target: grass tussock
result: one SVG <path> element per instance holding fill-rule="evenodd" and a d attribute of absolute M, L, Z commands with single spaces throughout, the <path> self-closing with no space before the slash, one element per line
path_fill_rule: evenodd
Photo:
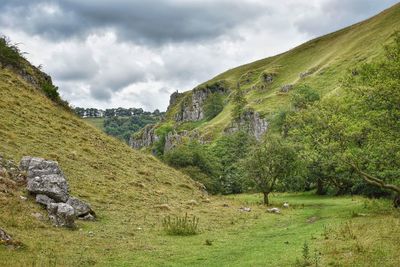
<path fill-rule="evenodd" d="M 199 223 L 199 218 L 194 215 L 190 217 L 189 217 L 187 213 L 186 212 L 185 216 L 178 216 L 174 217 L 168 216 L 163 219 L 162 224 L 164 230 L 167 234 L 172 235 L 183 236 L 194 235 L 199 233 L 198 227 Z"/>

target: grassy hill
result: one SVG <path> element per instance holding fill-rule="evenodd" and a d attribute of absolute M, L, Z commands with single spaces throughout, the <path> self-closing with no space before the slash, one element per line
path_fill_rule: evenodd
<path fill-rule="evenodd" d="M 123 143 L 106 135 L 94 127 L 86 123 L 71 112 L 53 102 L 41 92 L 13 72 L 6 68 L 0 70 L 0 151 L 2 155 L 17 162 L 26 154 L 58 161 L 66 175 L 72 193 L 91 203 L 99 216 L 99 221 L 93 223 L 79 222 L 77 226 L 85 230 L 72 232 L 54 228 L 49 223 L 39 221 L 30 214 L 37 212 L 47 213 L 31 200 L 22 202 L 19 195 L 27 195 L 23 188 L 18 189 L 10 195 L 7 190 L 0 192 L 0 225 L 27 246 L 26 256 L 29 260 L 42 253 L 53 253 L 59 257 L 75 257 L 80 249 L 87 248 L 91 251 L 91 257 L 100 258 L 106 248 L 110 248 L 106 254 L 111 255 L 126 246 L 131 248 L 148 245 L 144 238 L 138 243 L 133 242 L 137 237 L 152 231 L 155 226 L 160 227 L 159 223 L 166 213 L 177 214 L 192 213 L 192 207 L 186 203 L 191 200 L 201 203 L 203 196 L 193 182 L 188 177 L 158 161 L 154 157 L 136 152 Z M 6 258 L 13 259 L 16 254 L 0 249 L 0 262 Z M 171 211 L 163 211 L 156 207 L 162 204 L 167 204 Z M 88 230 L 97 234 L 93 239 L 87 236 Z M 122 235 L 132 237 L 130 246 Z M 69 245 L 71 250 L 66 250 L 61 244 Z M 72 265 L 74 261 L 65 261 Z"/>
<path fill-rule="evenodd" d="M 323 96 L 333 92 L 339 87 L 341 77 L 356 66 L 382 56 L 385 45 L 396 30 L 400 30 L 400 3 L 374 17 L 341 30 L 307 42 L 287 52 L 229 70 L 198 86 L 202 87 L 220 81 L 225 81 L 232 90 L 239 84 L 246 92 L 246 97 L 248 101 L 248 106 L 259 112 L 268 119 L 272 119 L 276 113 L 283 109 L 288 109 L 291 95 L 298 85 L 303 84 L 309 85 L 320 92 Z M 204 121 L 196 128 L 208 138 L 215 138 L 228 126 L 231 120 L 230 112 L 233 106 L 228 102 L 221 113 L 210 121 Z M 182 103 L 189 100 L 193 92 L 189 91 L 174 106 L 169 108 L 168 118 L 173 118 L 178 106 Z M 293 85 L 294 89 L 287 93 L 280 92 L 281 87 L 289 84 Z M 273 78 L 273 83 L 265 83 L 263 77 L 271 74 Z M 299 77 L 301 73 L 305 74 L 303 78 Z"/>
<path fill-rule="evenodd" d="M 204 195 L 193 181 L 175 169 L 168 167 L 152 156 L 135 151 L 114 138 L 107 136 L 98 129 L 75 116 L 63 106 L 52 101 L 40 90 L 7 68 L 0 68 L 0 154 L 17 162 L 24 155 L 38 156 L 58 161 L 68 180 L 72 194 L 91 203 L 98 217 L 96 222 L 77 221 L 78 230 L 73 231 L 54 227 L 47 221 L 39 220 L 33 216 L 36 212 L 46 216 L 46 211 L 29 196 L 23 186 L 19 187 L 0 178 L 0 227 L 24 244 L 23 248 L 13 250 L 0 244 L 0 266 L 285 266 L 295 265 L 296 259 L 302 260 L 302 251 L 305 241 L 309 246 L 311 260 L 318 261 L 319 266 L 397 266 L 400 258 L 398 241 L 400 237 L 399 211 L 392 209 L 387 200 L 370 200 L 360 197 L 340 197 L 318 196 L 308 193 L 274 194 L 271 198 L 271 205 L 281 207 L 283 202 L 289 201 L 290 207 L 279 215 L 266 213 L 266 207 L 260 204 L 261 197 L 257 194 L 232 195 L 227 197 Z M 336 39 L 335 35 L 351 34 L 351 28 L 321 39 L 328 43 L 323 46 L 309 44 L 282 55 L 229 71 L 221 76 L 233 84 L 252 68 L 257 72 L 249 75 L 251 82 L 242 87 L 258 86 L 259 76 L 266 70 L 278 74 L 272 86 L 264 91 L 250 90 L 247 95 L 250 105 L 267 115 L 288 104 L 289 95 L 276 94 L 282 84 L 296 82 L 299 73 L 313 68 L 317 64 L 326 63 L 303 81 L 327 86 L 326 92 L 334 90 L 337 85 L 337 73 L 351 66 L 348 56 L 351 51 L 335 51 L 338 55 L 330 57 L 323 50 L 337 42 L 340 49 L 347 47 Z M 193 236 L 169 236 L 163 231 L 162 220 L 168 215 L 182 216 L 186 214 L 198 216 L 200 234 Z M 380 47 L 394 28 L 399 19 L 399 5 L 369 22 L 377 35 L 370 35 L 368 30 L 364 28 L 364 34 L 374 38 L 375 45 Z M 219 127 L 229 122 L 229 103 L 220 115 L 211 121 L 198 126 L 204 131 L 214 132 Z M 363 50 L 356 61 L 367 53 L 367 59 L 380 55 L 381 48 L 374 50 L 360 30 L 365 23 L 353 34 L 361 38 L 355 45 L 360 46 L 363 40 L 368 48 Z M 259 105 L 254 100 L 258 94 L 264 97 Z M 251 212 L 239 211 L 241 207 L 251 207 Z M 297 65 L 289 58 L 297 58 L 301 64 Z M 325 56 L 327 61 L 317 58 L 316 54 Z M 378 23 L 387 28 L 378 29 Z M 20 196 L 28 196 L 26 201 Z M 341 55 L 342 60 L 336 60 Z"/>

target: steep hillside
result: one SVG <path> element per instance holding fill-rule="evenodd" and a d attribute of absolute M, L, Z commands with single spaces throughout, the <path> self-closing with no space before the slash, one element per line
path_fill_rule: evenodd
<path fill-rule="evenodd" d="M 232 107 L 230 93 L 239 86 L 245 92 L 248 103 L 247 107 L 254 109 L 263 118 L 270 124 L 277 113 L 289 107 L 290 99 L 293 91 L 301 84 L 308 84 L 323 96 L 332 92 L 339 87 L 341 77 L 348 71 L 360 64 L 381 57 L 386 43 L 394 32 L 400 29 L 400 4 L 398 4 L 372 18 L 341 30 L 310 41 L 287 52 L 235 68 L 221 74 L 190 91 L 180 94 L 172 94 L 167 114 L 167 120 L 164 124 L 174 125 L 177 131 L 196 129 L 205 141 L 213 140 L 230 127 Z M 213 89 L 224 95 L 224 105 L 222 110 L 216 117 L 209 119 L 204 116 L 206 103 L 214 93 Z"/>
<path fill-rule="evenodd" d="M 66 265 L 77 266 L 82 264 L 79 259 L 95 258 L 98 263 L 127 251 L 146 247 L 148 237 L 160 227 L 161 219 L 167 214 L 196 213 L 196 208 L 189 203 L 202 203 L 204 196 L 193 181 L 179 172 L 166 166 L 153 157 L 136 152 L 122 142 L 106 135 L 94 127 L 86 123 L 71 112 L 50 100 L 47 96 L 9 68 L 0 69 L 0 154 L 18 163 L 22 156 L 29 155 L 58 161 L 68 180 L 71 193 L 80 198 L 91 203 L 98 216 L 98 222 L 77 222 L 81 231 L 70 231 L 53 227 L 49 222 L 36 219 L 32 214 L 39 212 L 45 217 L 47 212 L 30 198 L 24 200 L 19 196 L 29 196 L 23 187 L 0 188 L 0 226 L 15 238 L 25 244 L 24 257 L 19 257 L 19 251 L 14 252 L 0 247 L 0 265 L 5 266 L 5 262 L 31 266 L 35 263 L 42 267 L 41 260 L 53 257 L 62 260 Z M 212 228 L 219 223 L 208 224 Z"/>

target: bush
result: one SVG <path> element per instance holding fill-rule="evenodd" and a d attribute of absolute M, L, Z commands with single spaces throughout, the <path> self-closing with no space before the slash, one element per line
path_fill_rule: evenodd
<path fill-rule="evenodd" d="M 208 97 L 204 106 L 204 110 L 206 119 L 209 120 L 213 119 L 215 117 L 222 111 L 224 106 L 223 101 L 223 97 L 221 94 L 217 93 L 213 93 Z"/>
<path fill-rule="evenodd" d="M 160 138 L 159 139 L 154 145 L 154 149 L 155 153 L 159 156 L 161 156 L 164 154 L 164 150 L 166 137 L 170 131 L 171 132 L 173 130 L 173 126 L 170 124 L 164 124 L 155 130 L 156 135 Z"/>
<path fill-rule="evenodd" d="M 296 89 L 293 95 L 292 96 L 292 105 L 297 109 L 303 109 L 307 108 L 307 106 L 319 100 L 320 100 L 320 96 L 317 91 L 316 91 L 311 87 L 307 85 L 301 85 L 296 88 Z"/>
<path fill-rule="evenodd" d="M 42 85 L 42 89 L 43 91 L 49 99 L 53 100 L 51 101 L 60 102 L 61 100 L 61 99 L 58 92 L 58 87 L 55 86 L 51 83 L 49 82 L 47 82 Z"/>
<path fill-rule="evenodd" d="M 166 233 L 170 235 L 176 235 L 181 236 L 194 235 L 198 233 L 198 230 L 199 218 L 193 215 L 190 219 L 186 212 L 185 216 L 181 217 L 178 216 L 174 217 L 168 216 L 163 219 L 162 224 L 163 227 Z"/>
<path fill-rule="evenodd" d="M 21 65 L 22 61 L 22 54 L 16 44 L 12 44 L 8 38 L 4 36 L 0 36 L 0 62 L 3 67 L 8 65 L 13 67 L 18 69 Z"/>

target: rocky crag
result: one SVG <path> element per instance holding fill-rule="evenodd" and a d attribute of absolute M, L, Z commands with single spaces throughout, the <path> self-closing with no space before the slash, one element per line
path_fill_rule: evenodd
<path fill-rule="evenodd" d="M 96 216 L 90 205 L 81 200 L 70 195 L 68 183 L 64 175 L 57 162 L 29 156 L 24 156 L 18 166 L 12 161 L 4 159 L 0 156 L 0 176 L 11 181 L 19 185 L 25 185 L 29 194 L 35 197 L 36 202 L 44 206 L 47 210 L 49 219 L 55 226 L 60 227 L 75 228 L 75 219 L 90 220 L 94 220 Z"/>

